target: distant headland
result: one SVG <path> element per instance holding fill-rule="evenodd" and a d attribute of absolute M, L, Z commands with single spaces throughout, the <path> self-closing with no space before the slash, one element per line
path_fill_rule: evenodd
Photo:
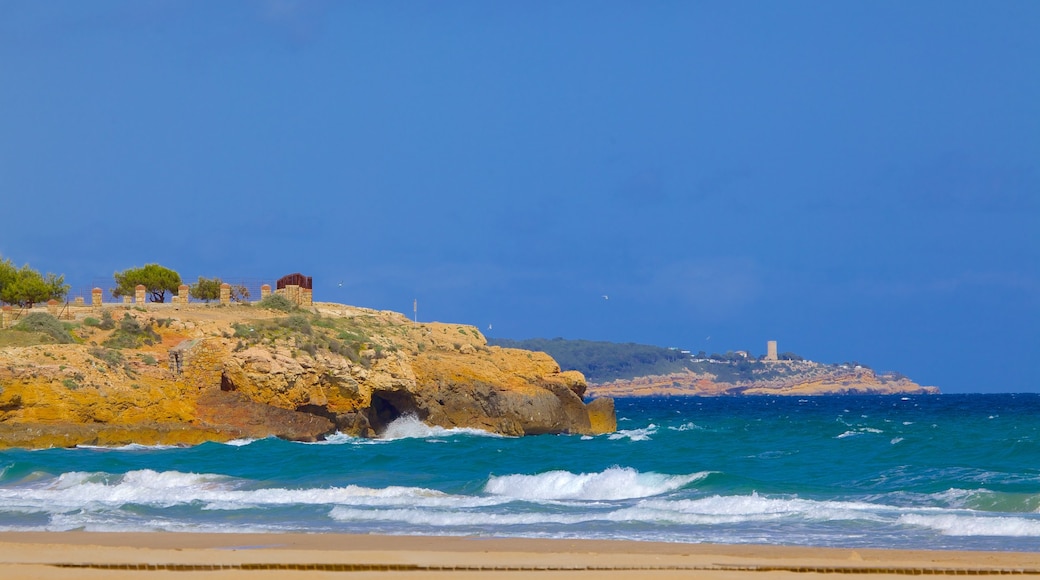
<path fill-rule="evenodd" d="M 624 397 L 640 396 L 815 395 L 867 394 L 939 394 L 938 387 L 922 386 L 896 372 L 879 373 L 855 361 L 833 364 L 814 363 L 792 352 L 778 352 L 777 341 L 767 341 L 765 354 L 756 357 L 746 350 L 728 351 L 724 353 L 692 353 L 686 350 L 628 343 L 616 343 L 556 338 L 523 340 L 493 339 L 489 343 L 505 347 L 544 351 L 554 357 L 564 369 L 581 371 L 589 381 L 588 394 L 595 396 Z"/>

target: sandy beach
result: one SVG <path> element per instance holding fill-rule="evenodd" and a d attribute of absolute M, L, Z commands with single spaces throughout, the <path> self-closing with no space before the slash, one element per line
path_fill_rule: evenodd
<path fill-rule="evenodd" d="M 234 578 L 246 576 L 260 578 L 325 578 L 337 576 L 356 578 L 514 578 L 534 576 L 542 578 L 788 578 L 798 575 L 840 574 L 860 576 L 1040 574 L 1040 553 L 871 550 L 741 545 L 683 544 L 613 541 L 514 539 L 324 534 L 210 534 L 180 533 L 0 532 L 0 578 Z"/>

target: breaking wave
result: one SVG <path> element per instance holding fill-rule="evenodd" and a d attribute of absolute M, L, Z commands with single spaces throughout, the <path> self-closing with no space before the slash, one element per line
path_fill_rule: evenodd
<path fill-rule="evenodd" d="M 694 481 L 707 477 L 709 472 L 701 472 L 688 475 L 667 475 L 655 473 L 641 473 L 631 468 L 613 467 L 601 472 L 577 474 L 565 471 L 554 471 L 533 475 L 518 475 L 492 476 L 485 487 L 486 492 L 495 495 L 525 500 L 619 500 L 650 497 L 677 490 Z"/>

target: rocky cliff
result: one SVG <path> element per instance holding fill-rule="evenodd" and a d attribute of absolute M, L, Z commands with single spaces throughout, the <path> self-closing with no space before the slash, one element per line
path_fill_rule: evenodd
<path fill-rule="evenodd" d="M 436 323 L 414 324 L 402 314 L 322 303 L 306 310 L 282 312 L 252 306 L 160 305 L 109 308 L 105 314 L 86 312 L 66 327 L 71 343 L 61 345 L 45 334 L 0 330 L 0 377 L 0 446 L 44 447 L 83 444 L 193 444 L 209 440 L 273 436 L 309 442 L 338 431 L 361 437 L 375 437 L 393 420 L 408 413 L 433 426 L 478 428 L 506 435 L 604 432 L 616 428 L 610 400 L 584 405 L 585 379 L 579 372 L 564 372 L 547 354 L 488 346 L 481 332 L 470 326 Z"/>
<path fill-rule="evenodd" d="M 828 365 L 807 361 L 751 362 L 742 366 L 736 363 L 722 362 L 704 365 L 706 372 L 685 372 L 648 376 L 589 385 L 589 395 L 608 397 L 698 395 L 703 396 L 748 395 L 780 395 L 799 396 L 853 394 L 938 394 L 939 388 L 920 385 L 903 376 L 892 373 L 878 373 L 866 367 L 849 365 Z"/>

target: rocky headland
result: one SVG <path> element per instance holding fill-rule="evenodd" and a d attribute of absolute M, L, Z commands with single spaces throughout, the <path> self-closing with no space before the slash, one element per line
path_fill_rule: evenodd
<path fill-rule="evenodd" d="M 879 373 L 859 365 L 830 365 L 809 361 L 778 360 L 766 362 L 758 361 L 741 365 L 730 362 L 700 363 L 697 371 L 687 369 L 681 372 L 616 380 L 587 386 L 589 395 L 601 397 L 668 396 L 694 395 L 707 396 L 749 395 L 779 395 L 794 396 L 868 394 L 939 394 L 939 388 L 930 386 L 922 386 L 897 373 Z"/>
<path fill-rule="evenodd" d="M 402 314 L 327 303 L 289 311 L 266 309 L 257 305 L 149 304 L 142 306 L 119 305 L 73 315 L 75 319 L 44 331 L 0 330 L 0 447 L 42 447 L 83 445 L 184 444 L 273 436 L 311 442 L 336 432 L 362 437 L 376 437 L 396 418 L 409 414 L 432 426 L 475 428 L 510 436 L 558 433 L 602 434 L 616 429 L 613 401 L 601 398 L 585 405 L 586 382 L 581 372 L 566 372 L 546 353 L 490 346 L 477 328 L 458 324 L 414 323 Z"/>

